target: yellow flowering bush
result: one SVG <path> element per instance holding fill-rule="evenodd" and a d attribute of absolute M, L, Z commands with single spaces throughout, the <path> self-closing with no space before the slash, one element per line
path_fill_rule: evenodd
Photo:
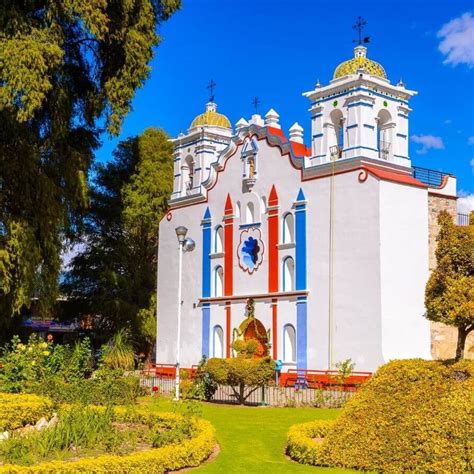
<path fill-rule="evenodd" d="M 320 453 L 323 439 L 334 424 L 334 420 L 316 420 L 312 422 L 294 425 L 290 429 L 288 433 L 287 444 L 287 452 L 290 457 L 301 463 L 315 465 L 321 464 Z"/>
<path fill-rule="evenodd" d="M 332 428 L 323 434 L 315 432 L 312 424 L 290 430 L 288 441 L 288 453 L 297 460 L 310 464 L 345 467 L 366 470 L 397 472 L 413 471 L 424 472 L 472 472 L 474 468 L 474 361 L 446 362 L 416 359 L 394 361 L 382 366 L 373 377 L 346 406 L 342 414 L 335 422 Z M 313 442 L 313 437 L 325 437 L 320 444 Z"/>
<path fill-rule="evenodd" d="M 23 394 L 14 394 L 0 393 L 0 431 L 5 431 L 19 428 L 27 424 L 34 424 L 42 417 L 47 417 L 51 415 L 52 411 L 52 404 L 47 398 L 35 395 Z"/>
<path fill-rule="evenodd" d="M 29 466 L 9 464 L 0 465 L 0 473 L 63 473 L 90 472 L 139 473 L 163 473 L 184 468 L 197 466 L 210 456 L 215 446 L 215 431 L 212 425 L 207 421 L 193 417 L 191 421 L 193 425 L 193 434 L 191 438 L 182 440 L 179 444 L 169 444 L 159 447 L 123 455 L 108 454 L 67 461 L 62 460 L 43 462 Z M 171 413 L 154 413 L 143 410 L 132 410 L 121 407 L 117 407 L 113 410 L 115 422 L 150 425 L 164 421 L 172 424 L 184 419 L 182 415 Z M 6 405 L 13 411 L 18 407 L 25 403 L 25 397 L 40 398 L 35 396 L 15 395 L 0 395 L 9 401 Z M 108 408 L 102 407 L 90 407 L 104 413 Z M 66 406 L 65 410 L 78 408 L 71 406 Z M 3 407 L 1 398 L 0 403 Z"/>

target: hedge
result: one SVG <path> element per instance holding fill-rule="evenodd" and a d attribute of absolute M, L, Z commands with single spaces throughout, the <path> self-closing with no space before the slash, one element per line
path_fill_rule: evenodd
<path fill-rule="evenodd" d="M 446 362 L 415 359 L 394 361 L 382 366 L 370 381 L 348 402 L 342 414 L 325 434 L 323 442 L 311 448 L 310 438 L 319 434 L 310 426 L 306 426 L 298 438 L 297 427 L 289 433 L 289 452 L 295 459 L 311 464 L 387 472 L 417 471 L 422 472 L 474 472 L 474 361 Z"/>
<path fill-rule="evenodd" d="M 44 397 L 28 394 L 16 394 L 0 393 L 0 431 L 6 431 L 16 429 L 29 424 L 35 424 L 41 417 L 50 417 L 53 411 L 51 401 Z"/>
<path fill-rule="evenodd" d="M 79 472 L 150 473 L 163 473 L 184 468 L 197 466 L 210 456 L 216 444 L 214 427 L 207 421 L 194 417 L 194 422 L 197 429 L 197 435 L 180 443 L 133 453 L 126 455 L 107 455 L 85 458 L 73 461 L 49 461 L 30 466 L 23 466 L 8 464 L 0 465 L 0 473 L 54 473 L 58 472 L 65 473 Z M 167 413 L 152 413 L 140 410 L 132 411 L 122 408 L 115 408 L 115 421 L 135 423 L 150 424 L 163 420 L 175 420 L 183 417 L 179 414 Z M 95 407 L 99 410 L 105 410 L 105 407 Z"/>
<path fill-rule="evenodd" d="M 294 425 L 290 429 L 288 433 L 287 444 L 287 454 L 293 459 L 304 464 L 321 465 L 321 460 L 320 455 L 322 444 L 317 438 L 324 438 L 334 424 L 335 420 L 317 420 L 312 422 Z"/>

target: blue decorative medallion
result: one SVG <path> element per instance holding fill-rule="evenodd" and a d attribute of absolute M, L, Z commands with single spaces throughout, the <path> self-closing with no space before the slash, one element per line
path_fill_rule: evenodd
<path fill-rule="evenodd" d="M 250 227 L 243 230 L 240 235 L 240 242 L 237 250 L 237 254 L 240 268 L 250 274 L 257 270 L 263 260 L 264 246 L 261 236 L 261 232 L 259 228 L 255 227 Z"/>

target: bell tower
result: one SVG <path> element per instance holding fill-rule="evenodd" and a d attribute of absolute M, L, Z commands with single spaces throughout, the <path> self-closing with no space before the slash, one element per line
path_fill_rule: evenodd
<path fill-rule="evenodd" d="M 313 90 L 302 94 L 311 101 L 312 133 L 311 143 L 312 149 L 311 165 L 323 164 L 335 160 L 343 160 L 357 158 L 368 158 L 396 164 L 407 167 L 411 166 L 408 150 L 408 121 L 411 110 L 408 103 L 417 92 L 406 89 L 402 81 L 395 85 L 390 84 L 383 66 L 367 57 L 367 48 L 360 43 L 354 49 L 354 57 L 337 65 L 332 80 L 325 87 L 318 82 Z"/>
<path fill-rule="evenodd" d="M 233 133 L 229 119 L 224 115 L 217 112 L 217 106 L 212 96 L 210 101 L 206 105 L 206 110 L 192 121 L 191 125 L 186 134 L 181 133 L 172 141 L 175 147 L 174 156 L 174 180 L 171 200 L 180 199 L 195 196 L 200 196 L 202 192 L 201 185 L 209 176 L 211 163 L 217 160 L 219 153 L 228 146 Z"/>

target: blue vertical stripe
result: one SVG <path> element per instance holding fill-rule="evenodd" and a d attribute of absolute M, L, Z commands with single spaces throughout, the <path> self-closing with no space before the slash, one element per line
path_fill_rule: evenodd
<path fill-rule="evenodd" d="M 295 229 L 296 237 L 295 235 L 296 246 L 295 255 L 296 259 L 295 263 L 296 269 L 296 281 L 295 290 L 304 290 L 307 288 L 306 263 L 307 258 L 306 241 L 306 201 L 302 189 L 300 189 L 295 206 Z"/>
<path fill-rule="evenodd" d="M 210 341 L 210 303 L 203 303 L 202 312 L 202 355 L 209 359 L 210 347 L 209 345 Z"/>
<path fill-rule="evenodd" d="M 295 204 L 295 235 L 296 247 L 295 251 L 296 263 L 296 290 L 307 290 L 307 250 L 306 221 L 306 199 L 302 189 L 300 189 Z M 297 300 L 296 314 L 297 326 L 296 330 L 297 334 L 297 369 L 307 369 L 307 301 L 306 297 L 298 297 Z"/>
<path fill-rule="evenodd" d="M 297 327 L 296 331 L 297 335 L 297 369 L 307 369 L 307 302 L 306 297 L 298 297 L 297 304 Z"/>
<path fill-rule="evenodd" d="M 211 251 L 211 216 L 209 208 L 207 208 L 204 215 L 201 223 L 202 227 L 202 297 L 210 297 L 211 293 L 211 261 L 210 257 Z M 210 307 L 209 303 L 204 303 L 202 309 L 202 354 L 209 358 L 210 321 Z"/>

